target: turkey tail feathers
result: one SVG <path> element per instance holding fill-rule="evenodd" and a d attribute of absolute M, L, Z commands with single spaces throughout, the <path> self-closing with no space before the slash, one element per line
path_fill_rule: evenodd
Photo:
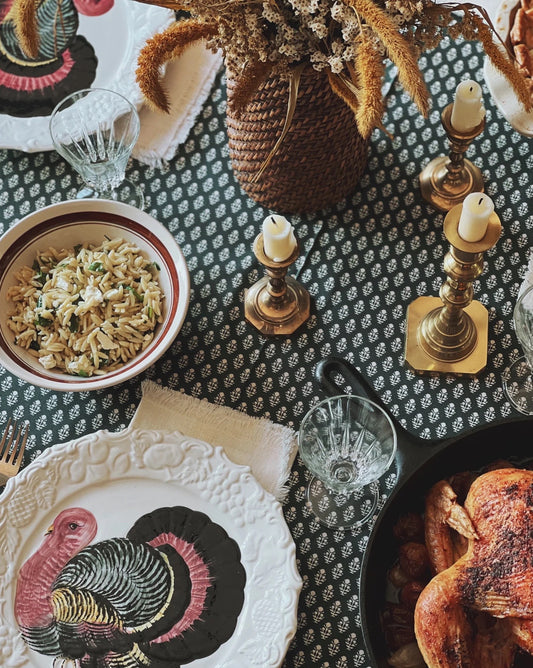
<path fill-rule="evenodd" d="M 61 648 L 59 642 L 58 630 L 54 622 L 45 627 L 21 627 L 21 633 L 24 640 L 29 647 L 42 654 L 46 655 L 55 656 L 61 653 Z"/>
<path fill-rule="evenodd" d="M 168 632 L 150 642 L 140 643 L 141 649 L 152 659 L 154 668 L 171 659 L 184 663 L 210 655 L 233 634 L 244 600 L 246 574 L 240 560 L 241 556 L 238 545 L 221 526 L 215 523 L 206 514 L 181 506 L 169 508 L 160 508 L 140 518 L 128 533 L 128 539 L 135 543 L 146 543 L 167 553 L 170 548 L 178 553 L 188 567 L 191 586 L 191 599 L 187 610 Z"/>
<path fill-rule="evenodd" d="M 137 639 L 152 639 L 167 631 L 188 607 L 190 600 L 190 584 L 187 565 L 175 551 L 169 555 L 146 544 L 136 545 L 124 537 L 102 541 L 87 547 L 70 560 L 57 578 L 52 591 L 52 603 L 62 652 L 66 657 L 81 658 L 87 652 L 96 654 L 111 651 L 127 656 Z M 113 665 L 122 666 L 117 660 Z"/>
<path fill-rule="evenodd" d="M 158 509 L 141 517 L 124 538 L 112 538 L 89 545 L 90 537 L 75 546 L 43 586 L 36 568 L 32 580 L 24 583 L 29 594 L 43 591 L 40 616 L 27 617 L 33 623 L 26 623 L 22 613 L 18 619 L 23 637 L 28 645 L 40 653 L 77 661 L 80 668 L 179 668 L 180 664 L 209 656 L 233 635 L 244 601 L 246 578 L 239 547 L 224 529 L 203 513 L 181 506 Z M 75 534 L 89 513 L 78 508 L 60 513 L 56 519 L 59 527 L 68 535 Z M 41 548 L 30 559 L 49 564 L 48 554 Z M 64 548 L 60 529 L 51 534 L 59 549 Z M 18 611 L 32 610 L 18 600 Z"/>
<path fill-rule="evenodd" d="M 132 628 L 149 623 L 167 603 L 167 599 L 171 588 L 172 573 L 168 569 L 167 560 L 156 550 L 147 545 L 137 545 L 124 538 L 114 538 L 90 545 L 71 559 L 61 572 L 55 582 L 53 589 L 65 588 L 83 590 L 102 596 L 119 614 L 124 626 Z M 98 614 L 95 610 L 86 608 L 84 614 Z M 85 617 L 89 622 L 93 619 Z"/>

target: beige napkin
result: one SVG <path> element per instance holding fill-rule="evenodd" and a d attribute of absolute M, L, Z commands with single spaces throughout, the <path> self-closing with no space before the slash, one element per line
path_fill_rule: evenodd
<path fill-rule="evenodd" d="M 286 484 L 297 451 L 296 434 L 291 428 L 276 424 L 267 419 L 252 417 L 228 407 L 216 405 L 161 386 L 151 381 L 147 380 L 142 383 L 142 398 L 129 426 L 136 429 L 151 429 L 167 431 L 178 431 L 184 434 L 223 448 L 230 460 L 237 464 L 250 466 L 252 473 L 264 488 L 280 501 L 284 500 L 287 491 Z"/>
<path fill-rule="evenodd" d="M 174 157 L 178 146 L 185 141 L 212 87 L 215 78 L 222 64 L 222 57 L 220 53 L 214 53 L 208 50 L 202 42 L 189 46 L 180 57 L 167 65 L 164 78 L 164 86 L 171 102 L 171 110 L 169 114 L 151 109 L 145 104 L 140 111 L 141 129 L 139 138 L 132 154 L 134 158 L 150 166 L 158 167 Z"/>

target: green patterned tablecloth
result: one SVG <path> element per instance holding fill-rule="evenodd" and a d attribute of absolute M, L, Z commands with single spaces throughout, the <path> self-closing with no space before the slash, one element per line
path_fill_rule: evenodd
<path fill-rule="evenodd" d="M 532 163 L 531 140 L 514 131 L 493 105 L 483 80 L 483 57 L 477 45 L 445 43 L 422 60 L 434 105 L 428 119 L 422 118 L 399 86 L 391 86 L 385 125 L 394 138 L 378 131 L 373 135 L 367 172 L 351 197 L 316 215 L 292 216 L 302 252 L 293 271 L 312 294 L 312 316 L 294 336 L 266 340 L 243 319 L 243 291 L 263 274 L 252 252 L 252 244 L 267 211 L 243 194 L 230 169 L 225 124 L 225 79 L 221 73 L 189 137 L 172 162 L 159 170 L 133 162 L 129 174 L 144 185 L 147 211 L 171 230 L 186 256 L 191 278 L 191 302 L 185 325 L 169 351 L 143 375 L 113 389 L 88 393 L 53 393 L 25 383 L 0 368 L 0 428 L 10 416 L 30 422 L 31 436 L 26 463 L 51 445 L 101 429 L 120 430 L 128 424 L 140 400 L 142 379 L 148 378 L 184 392 L 297 428 L 306 410 L 323 395 L 313 379 L 317 361 L 331 354 L 349 359 L 363 372 L 395 417 L 411 431 L 429 439 L 449 436 L 515 414 L 502 392 L 502 371 L 520 353 L 512 325 L 512 311 L 529 255 L 533 222 L 530 208 Z M 417 376 L 403 365 L 406 307 L 419 295 L 437 295 L 443 278 L 442 262 L 448 247 L 442 233 L 443 217 L 420 198 L 418 174 L 431 158 L 449 151 L 440 116 L 462 78 L 474 78 L 483 84 L 487 116 L 485 132 L 475 140 L 467 156 L 482 169 L 488 195 L 493 198 L 504 232 L 495 248 L 486 253 L 484 274 L 475 282 L 475 295 L 489 310 L 489 356 L 487 368 L 475 378 Z M 340 533 L 324 530 L 307 513 L 304 497 L 307 471 L 297 459 L 292 471 L 284 515 L 296 542 L 298 565 L 303 581 L 298 614 L 298 630 L 284 662 L 290 668 L 317 666 L 344 668 L 369 665 L 362 645 L 358 607 L 358 580 L 367 531 Z M 36 208 L 71 197 L 77 189 L 77 176 L 55 152 L 30 154 L 0 150 L 0 232 Z M 383 483 L 384 492 L 394 484 L 394 470 Z"/>

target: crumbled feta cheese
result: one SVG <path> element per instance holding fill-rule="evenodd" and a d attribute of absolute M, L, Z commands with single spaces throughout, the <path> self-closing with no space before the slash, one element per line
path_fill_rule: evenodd
<path fill-rule="evenodd" d="M 53 354 L 50 354 L 45 356 L 39 357 L 39 361 L 42 366 L 46 369 L 51 369 L 55 367 L 56 363 L 55 358 Z"/>
<path fill-rule="evenodd" d="M 57 278 L 55 287 L 58 288 L 62 289 L 68 292 L 70 292 L 72 286 L 70 282 L 66 280 L 63 276 L 59 275 Z"/>
<path fill-rule="evenodd" d="M 99 288 L 93 285 L 88 285 L 82 292 L 82 296 L 85 302 L 101 303 L 104 298 L 102 293 Z"/>

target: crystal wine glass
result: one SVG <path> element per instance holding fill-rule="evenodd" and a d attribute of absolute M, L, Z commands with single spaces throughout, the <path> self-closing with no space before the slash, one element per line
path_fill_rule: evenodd
<path fill-rule="evenodd" d="M 509 367 L 505 371 L 503 375 L 503 383 L 504 389 L 512 405 L 520 412 L 527 415 L 533 415 L 533 286 L 529 285 L 518 298 L 513 313 L 513 318 L 516 334 L 524 355 L 520 357 Z"/>
<path fill-rule="evenodd" d="M 307 488 L 307 501 L 319 521 L 330 528 L 349 529 L 363 525 L 371 518 L 376 508 L 379 497 L 378 479 L 388 470 L 394 458 L 397 444 L 396 430 L 390 418 L 384 410 L 370 400 L 354 395 L 339 395 L 323 400 L 309 410 L 303 419 L 298 434 L 298 447 L 303 462 L 313 475 Z"/>
<path fill-rule="evenodd" d="M 110 199 L 124 202 L 142 209 L 144 204 L 144 198 L 140 187 L 125 178 L 125 173 L 128 161 L 140 131 L 140 120 L 136 109 L 125 97 L 113 91 L 99 88 L 92 88 L 78 91 L 68 96 L 59 103 L 52 113 L 49 125 L 51 136 L 55 149 L 79 173 L 85 184 L 77 193 L 77 198 L 95 198 Z"/>

